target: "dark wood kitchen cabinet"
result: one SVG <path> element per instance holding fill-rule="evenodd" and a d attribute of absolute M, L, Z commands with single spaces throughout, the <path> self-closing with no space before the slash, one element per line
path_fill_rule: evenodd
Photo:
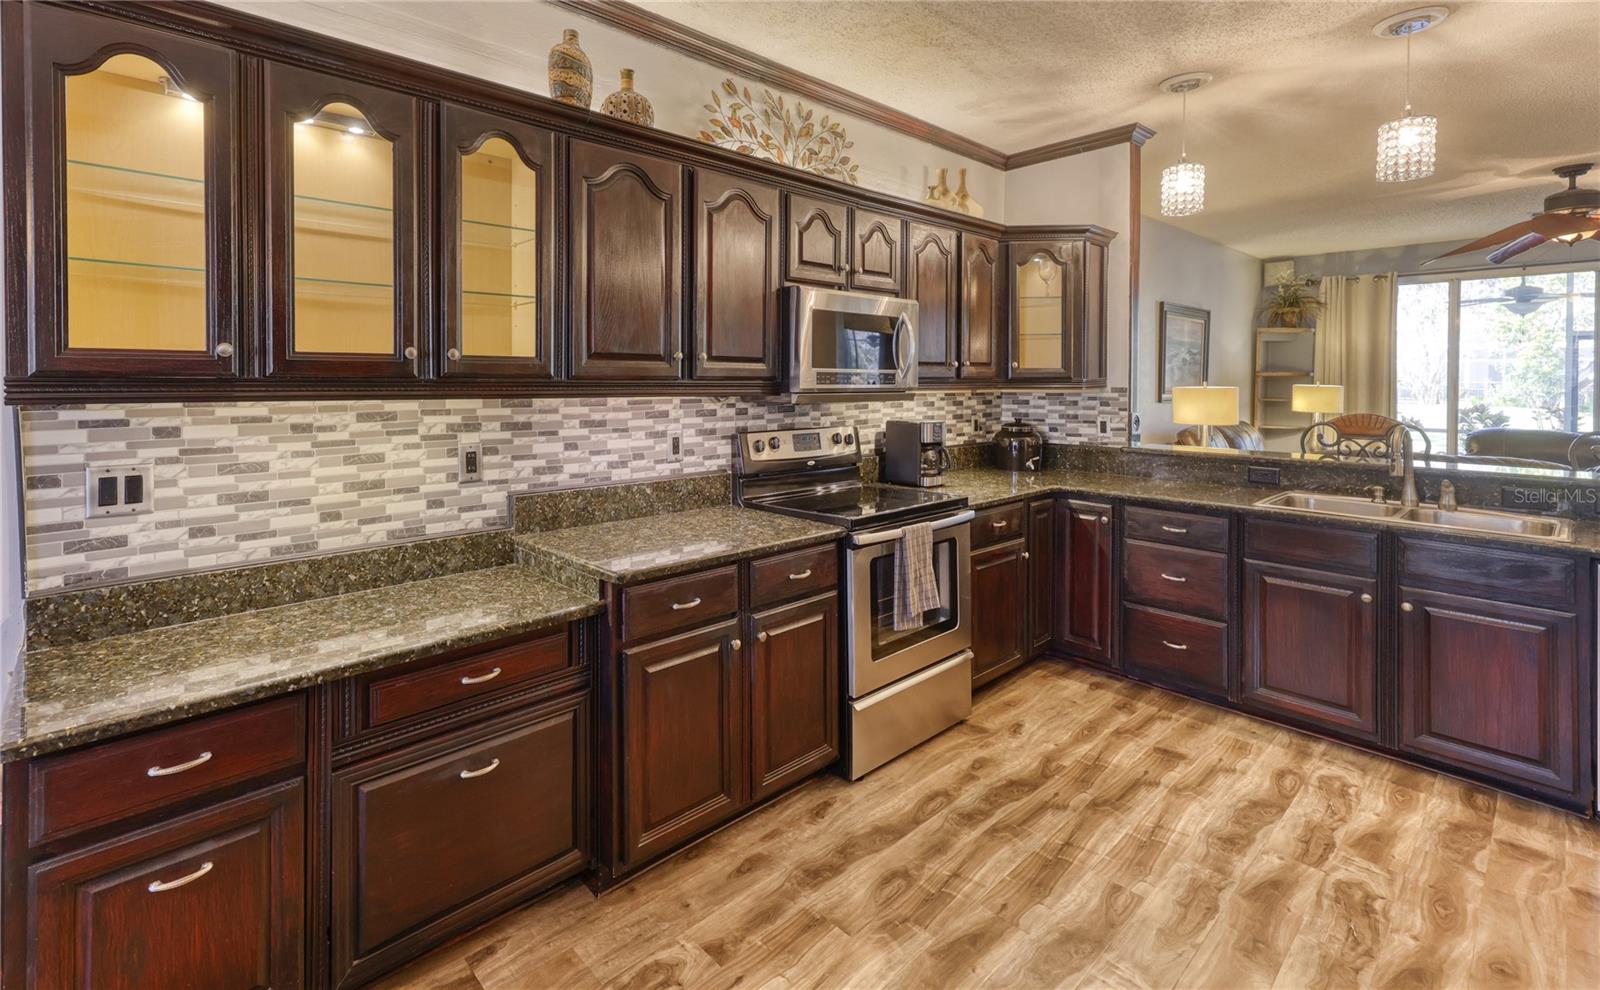
<path fill-rule="evenodd" d="M 1027 618 L 1028 654 L 1030 658 L 1038 657 L 1048 650 L 1054 635 L 1056 600 L 1055 582 L 1060 571 L 1055 535 L 1056 511 L 1054 498 L 1038 498 L 1027 504 L 1028 611 Z"/>
<path fill-rule="evenodd" d="M 574 139 L 570 145 L 569 213 L 571 265 L 571 377 L 581 379 L 659 380 L 679 378 L 684 370 L 682 333 L 684 169 L 671 160 Z"/>
<path fill-rule="evenodd" d="M 699 380 L 777 380 L 782 364 L 779 299 L 781 239 L 780 194 L 776 187 L 704 168 L 695 173 L 695 216 L 693 226 L 695 244 L 694 377 Z"/>
<path fill-rule="evenodd" d="M 1003 377 L 1005 370 L 1005 336 L 1002 332 L 1002 308 L 1000 302 L 1003 292 L 1000 245 L 996 239 L 963 232 L 961 239 L 960 377 L 965 380 L 986 381 Z"/>
<path fill-rule="evenodd" d="M 93 987 L 105 990 L 142 990 L 153 987 L 269 987 L 293 990 L 304 985 L 304 785 L 295 779 L 36 864 L 26 871 L 33 909 L 28 913 L 28 982 L 20 956 L 8 958 L 6 987 Z"/>
<path fill-rule="evenodd" d="M 986 684 L 1022 664 L 1028 657 L 1029 556 L 1020 526 L 1015 529 L 1016 537 L 971 553 L 972 650 L 973 687 Z M 981 525 L 984 519 L 981 514 L 973 525 Z"/>
<path fill-rule="evenodd" d="M 911 223 L 908 229 L 907 296 L 918 304 L 917 350 L 920 381 L 930 381 L 955 378 L 959 373 L 961 362 L 960 339 L 961 330 L 960 273 L 956 231 L 919 223 Z"/>
<path fill-rule="evenodd" d="M 1019 239 L 1008 242 L 1009 376 L 1013 379 L 1090 384 L 1104 383 L 1106 372 L 1107 253 L 1114 233 L 1099 227 L 1040 228 L 1032 232 L 1055 236 Z"/>
<path fill-rule="evenodd" d="M 842 203 L 789 193 L 786 198 L 787 259 L 785 273 L 787 280 L 832 288 L 846 288 L 851 253 L 849 235 L 849 208 Z"/>
<path fill-rule="evenodd" d="M 899 294 L 902 288 L 902 256 L 904 248 L 904 224 L 899 217 L 852 207 L 851 212 L 851 252 L 848 285 L 851 290 Z"/>
<path fill-rule="evenodd" d="M 1119 647 L 1122 669 L 1145 680 L 1218 701 L 1228 698 L 1232 679 L 1233 638 L 1230 626 L 1234 564 L 1229 517 L 1129 504 L 1125 509 L 1121 561 L 1122 626 Z"/>
<path fill-rule="evenodd" d="M 832 764 L 839 756 L 839 633 L 837 596 L 831 588 L 823 595 L 754 614 L 751 621 L 754 643 L 749 669 L 750 705 L 751 800 L 760 801 Z"/>
<path fill-rule="evenodd" d="M 746 803 L 743 652 L 739 622 L 731 620 L 622 652 L 622 717 L 625 721 L 624 784 L 626 803 L 623 811 L 625 854 L 630 861 L 642 861 L 704 831 L 736 813 Z"/>
<path fill-rule="evenodd" d="M 421 183 L 422 161 L 431 154 L 432 107 L 405 93 L 270 61 L 263 66 L 263 174 L 267 182 L 263 242 L 265 275 L 263 365 L 269 376 L 412 379 L 425 373 L 423 277 L 417 262 L 419 242 L 427 243 L 430 217 Z"/>
<path fill-rule="evenodd" d="M 1058 575 L 1055 591 L 1055 647 L 1072 657 L 1105 666 L 1119 667 L 1114 641 L 1116 595 L 1114 573 L 1114 512 L 1112 504 L 1067 498 L 1056 501 L 1054 526 Z"/>

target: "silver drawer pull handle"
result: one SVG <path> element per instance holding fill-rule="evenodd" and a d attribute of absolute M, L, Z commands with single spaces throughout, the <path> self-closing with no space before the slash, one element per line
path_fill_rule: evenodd
<path fill-rule="evenodd" d="M 1162 644 L 1174 650 L 1185 651 L 1189 648 L 1187 644 L 1179 644 L 1164 640 L 1162 640 Z"/>
<path fill-rule="evenodd" d="M 179 888 L 199 879 L 209 873 L 213 868 L 213 862 L 207 860 L 198 869 L 191 873 L 171 881 L 154 881 L 148 884 L 147 891 L 153 893 L 157 893 Z"/>
<path fill-rule="evenodd" d="M 1003 519 L 994 521 L 991 524 L 994 529 L 1004 529 L 1008 524 L 1008 520 Z"/>
<path fill-rule="evenodd" d="M 703 598 L 697 597 L 687 602 L 679 603 L 674 603 L 670 606 L 674 610 L 682 610 L 694 608 L 701 604 Z"/>
<path fill-rule="evenodd" d="M 152 766 L 146 772 L 148 777 L 157 778 L 181 773 L 199 766 L 207 762 L 213 757 L 211 751 L 205 751 L 195 758 L 186 762 L 168 767 Z"/>
<path fill-rule="evenodd" d="M 471 685 L 483 683 L 494 679 L 502 673 L 502 669 L 497 666 L 487 673 L 482 675 L 472 676 L 462 676 L 459 680 L 461 685 Z"/>
<path fill-rule="evenodd" d="M 1163 524 L 1161 527 L 1162 530 L 1167 532 L 1181 535 L 1186 534 L 1190 531 L 1185 527 L 1177 527 Z"/>
<path fill-rule="evenodd" d="M 1163 572 L 1159 576 L 1165 580 L 1176 583 L 1187 583 L 1188 579 L 1185 577 L 1171 575 Z"/>
<path fill-rule="evenodd" d="M 459 774 L 459 779 L 472 779 L 486 775 L 494 771 L 499 766 L 501 762 L 499 758 L 494 758 L 489 764 L 477 770 L 462 770 Z"/>
<path fill-rule="evenodd" d="M 803 580 L 809 578 L 813 573 L 812 569 L 809 568 L 801 572 L 788 574 L 789 580 L 794 581 Z"/>

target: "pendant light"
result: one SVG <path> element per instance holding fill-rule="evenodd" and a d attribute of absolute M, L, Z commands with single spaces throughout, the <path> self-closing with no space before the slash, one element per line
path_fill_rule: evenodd
<path fill-rule="evenodd" d="M 1204 208 L 1205 184 L 1205 167 L 1202 163 L 1188 161 L 1186 151 L 1186 103 L 1188 94 L 1211 81 L 1211 73 L 1193 72 L 1171 77 L 1161 82 L 1159 87 L 1162 92 L 1181 94 L 1182 110 L 1180 129 L 1180 161 L 1162 170 L 1160 187 L 1161 191 L 1160 211 L 1163 216 L 1176 217 L 1188 216 L 1200 213 Z"/>
<path fill-rule="evenodd" d="M 1400 182 L 1429 177 L 1435 170 L 1438 120 L 1435 116 L 1412 113 L 1409 88 L 1412 36 L 1439 23 L 1449 12 L 1444 7 L 1427 7 L 1405 12 L 1385 19 L 1374 27 L 1374 33 L 1380 37 L 1404 40 L 1406 44 L 1405 101 L 1402 116 L 1381 125 L 1378 131 L 1375 175 L 1378 182 Z"/>

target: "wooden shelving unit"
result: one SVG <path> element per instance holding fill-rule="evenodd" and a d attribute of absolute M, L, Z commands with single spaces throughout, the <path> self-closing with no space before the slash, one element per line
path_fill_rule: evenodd
<path fill-rule="evenodd" d="M 1263 433 L 1301 431 L 1311 423 L 1311 414 L 1295 413 L 1290 408 L 1291 392 L 1293 384 L 1314 382 L 1315 328 L 1258 327 L 1255 331 L 1255 368 L 1253 384 L 1252 423 Z"/>

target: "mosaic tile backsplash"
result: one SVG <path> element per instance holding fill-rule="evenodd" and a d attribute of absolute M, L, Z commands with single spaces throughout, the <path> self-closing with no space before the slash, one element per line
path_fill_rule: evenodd
<path fill-rule="evenodd" d="M 907 400 L 797 405 L 779 398 L 561 398 L 311 401 L 30 408 L 22 411 L 27 591 L 31 595 L 511 526 L 511 493 L 728 470 L 735 430 L 854 422 L 867 444 L 888 418 L 944 419 L 953 444 L 986 440 L 1004 418 L 1019 416 L 1046 429 L 1052 441 L 1121 442 L 1126 419 L 1125 389 L 1061 393 L 927 392 Z M 84 467 L 138 463 L 154 465 L 155 488 L 152 512 L 127 518 L 85 518 Z M 484 445 L 483 480 L 465 485 L 457 482 L 457 444 L 464 436 Z M 1096 432 L 1100 417 L 1110 419 L 1110 434 Z M 671 454 L 671 437 L 681 436 L 681 455 Z"/>

